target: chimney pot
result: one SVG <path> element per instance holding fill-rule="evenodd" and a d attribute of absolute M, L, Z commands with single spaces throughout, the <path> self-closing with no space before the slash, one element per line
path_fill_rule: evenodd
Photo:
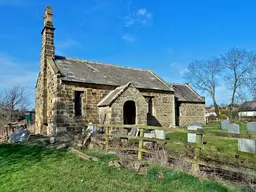
<path fill-rule="evenodd" d="M 52 8 L 49 6 L 47 6 L 45 10 L 44 17 L 44 26 L 53 27 L 52 17 L 53 15 Z"/>

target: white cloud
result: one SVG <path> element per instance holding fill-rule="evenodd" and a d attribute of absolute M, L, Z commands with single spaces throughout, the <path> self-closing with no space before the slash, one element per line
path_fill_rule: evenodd
<path fill-rule="evenodd" d="M 131 42 L 135 41 L 135 38 L 131 35 L 128 33 L 126 34 L 124 34 L 122 38 L 127 41 Z"/>
<path fill-rule="evenodd" d="M 34 103 L 35 88 L 37 77 L 39 70 L 39 61 L 35 62 L 21 61 L 10 56 L 11 55 L 0 53 L 0 63 L 1 67 L 0 74 L 0 92 L 11 87 L 11 86 L 19 84 L 23 85 L 29 89 L 30 91 L 30 99 L 31 107 L 33 107 Z"/>
<path fill-rule="evenodd" d="M 144 17 L 148 19 L 151 19 L 152 18 L 152 14 L 148 12 L 145 8 L 141 8 L 143 9 L 140 9 L 137 11 L 137 15 Z"/>
<path fill-rule="evenodd" d="M 152 22 L 153 14 L 150 12 L 145 8 L 135 8 L 135 6 L 133 5 L 131 0 L 124 0 L 126 8 L 127 8 L 126 15 L 121 18 L 123 22 L 123 26 L 125 27 L 125 31 L 123 36 L 121 37 L 124 39 L 128 41 L 134 41 L 134 35 L 126 36 L 132 31 L 126 31 L 129 29 L 138 29 L 138 26 L 150 26 Z M 133 31 L 134 33 L 134 30 Z M 130 38 L 131 37 L 133 38 Z"/>
<path fill-rule="evenodd" d="M 138 9 L 134 11 L 131 11 L 129 8 L 129 11 L 127 15 L 127 16 L 124 17 L 124 26 L 126 27 L 130 27 L 136 24 L 141 25 L 148 25 L 151 21 L 153 16 L 152 13 L 148 12 L 147 9 L 143 8 L 139 8 L 141 9 Z"/>

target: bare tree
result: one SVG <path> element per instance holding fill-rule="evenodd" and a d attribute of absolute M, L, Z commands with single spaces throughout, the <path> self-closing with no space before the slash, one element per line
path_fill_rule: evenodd
<path fill-rule="evenodd" d="M 222 65 L 226 70 L 224 78 L 227 88 L 232 91 L 231 102 L 231 110 L 233 109 L 235 101 L 236 98 L 240 98 L 239 99 L 248 97 L 247 92 L 243 92 L 244 88 L 246 88 L 246 84 L 248 84 L 248 78 L 250 75 L 252 71 L 253 64 L 255 63 L 255 57 L 253 52 L 248 52 L 248 51 L 244 49 L 232 48 L 226 54 L 221 56 Z"/>
<path fill-rule="evenodd" d="M 21 85 L 16 85 L 0 93 L 0 119 L 7 121 L 11 121 L 18 117 L 18 116 L 23 115 L 27 108 L 29 103 L 28 100 L 28 95 L 29 97 L 28 90 L 28 89 Z"/>
<path fill-rule="evenodd" d="M 216 100 L 216 89 L 219 85 L 219 80 L 220 74 L 222 70 L 221 64 L 219 59 L 215 58 L 213 58 L 209 60 L 203 60 L 199 61 L 197 60 L 190 63 L 187 69 L 188 69 L 184 76 L 185 79 L 190 82 L 191 85 L 198 90 L 203 91 L 201 92 L 206 92 L 212 99 L 215 110 L 215 112 L 219 119 L 220 115 L 219 110 L 219 107 Z"/>
<path fill-rule="evenodd" d="M 256 56 L 254 62 L 252 62 L 252 66 L 250 70 L 250 74 L 249 72 L 247 79 L 246 77 L 246 85 L 248 89 L 249 94 L 250 92 L 250 97 L 251 99 L 256 101 Z"/>

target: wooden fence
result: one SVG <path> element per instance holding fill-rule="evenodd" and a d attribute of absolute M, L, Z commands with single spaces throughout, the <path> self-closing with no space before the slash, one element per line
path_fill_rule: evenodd
<path fill-rule="evenodd" d="M 202 129 L 194 130 L 190 130 L 182 128 L 168 128 L 152 126 L 136 125 L 127 125 L 105 124 L 93 124 L 92 126 L 100 127 L 104 128 L 105 132 L 105 144 L 106 150 L 117 150 L 138 151 L 138 160 L 143 160 L 143 153 L 154 153 L 151 151 L 143 148 L 143 141 L 152 142 L 157 142 L 172 143 L 171 140 L 152 138 L 148 138 L 144 137 L 144 130 L 162 130 L 167 132 L 178 133 L 191 133 L 196 134 L 195 154 L 193 159 L 185 159 L 183 160 L 193 164 L 193 166 L 197 168 L 201 165 L 207 166 L 230 171 L 235 172 L 252 175 L 256 177 L 256 169 L 250 169 L 246 168 L 220 164 L 212 163 L 201 160 L 200 156 L 203 143 L 203 136 L 208 136 L 226 138 L 230 138 L 239 139 L 239 138 L 256 140 L 256 134 L 243 133 L 237 134 L 222 132 L 210 131 Z M 138 140 L 139 142 L 138 147 L 133 148 L 129 147 L 125 148 L 117 147 L 110 147 L 110 138 L 122 138 L 130 140 Z M 113 129 L 126 128 L 135 128 L 139 129 L 139 136 L 129 136 L 125 135 L 111 134 L 109 130 Z M 256 160 L 256 154 L 251 154 L 251 157 Z M 176 157 L 171 157 L 174 158 Z"/>

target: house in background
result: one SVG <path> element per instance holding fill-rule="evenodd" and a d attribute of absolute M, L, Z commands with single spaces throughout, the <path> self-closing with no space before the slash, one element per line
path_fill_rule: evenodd
<path fill-rule="evenodd" d="M 216 115 L 215 109 L 212 105 L 211 107 L 206 107 L 206 114 L 205 112 L 206 119 L 206 123 L 215 122 L 217 118 L 217 113 Z"/>
<path fill-rule="evenodd" d="M 85 60 L 75 59 L 55 55 L 54 36 L 54 29 L 52 19 L 53 14 L 51 7 L 46 7 L 44 18 L 44 27 L 42 31 L 42 47 L 40 57 L 40 72 L 37 79 L 36 88 L 35 132 L 49 135 L 67 131 L 74 132 L 80 132 L 84 127 L 86 123 L 125 124 L 133 124 L 154 125 L 168 127 L 183 126 L 195 122 L 205 124 L 205 100 L 197 94 L 187 85 L 170 85 L 164 81 L 152 71 L 132 68 Z"/>
<path fill-rule="evenodd" d="M 239 110 L 239 120 L 244 121 L 256 121 L 256 101 L 248 101 L 244 102 L 244 103 L 240 105 Z"/>

